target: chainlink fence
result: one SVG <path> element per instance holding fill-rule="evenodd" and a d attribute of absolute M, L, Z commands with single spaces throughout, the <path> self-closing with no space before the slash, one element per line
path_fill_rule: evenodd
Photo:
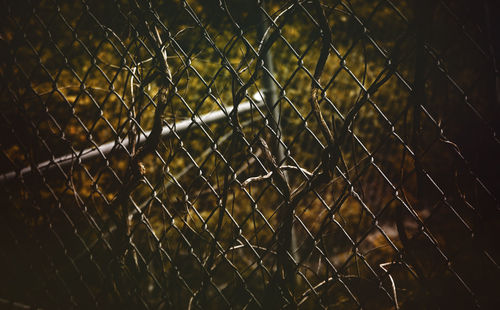
<path fill-rule="evenodd" d="M 1 214 L 0 307 L 7 309 L 114 309 L 359 309 L 495 309 L 500 306 L 499 197 L 500 120 L 497 25 L 494 1 L 327 0 L 291 1 L 201 0 L 31 1 L 2 1 L 0 42 Z"/>

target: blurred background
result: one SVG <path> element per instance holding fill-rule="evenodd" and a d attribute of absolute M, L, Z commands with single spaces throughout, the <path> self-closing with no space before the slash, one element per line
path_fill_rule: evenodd
<path fill-rule="evenodd" d="M 0 32 L 0 195 L 4 205 L 0 209 L 0 306 L 7 309 L 29 308 L 234 309 L 446 309 L 497 308 L 500 302 L 499 233 L 500 79 L 499 75 L 498 12 L 496 1 L 339 0 L 287 1 L 200 0 L 156 1 L 19 1 L 2 1 Z"/>

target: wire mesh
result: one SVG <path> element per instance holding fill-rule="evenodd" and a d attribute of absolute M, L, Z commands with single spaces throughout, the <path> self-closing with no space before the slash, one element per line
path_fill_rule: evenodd
<path fill-rule="evenodd" d="M 491 1 L 300 1 L 170 1 L 3 1 L 0 47 L 1 160 L 0 176 L 2 200 L 0 305 L 11 308 L 252 309 L 359 309 L 446 309 L 497 308 L 500 302 L 498 229 L 500 81 L 498 76 L 497 9 Z"/>

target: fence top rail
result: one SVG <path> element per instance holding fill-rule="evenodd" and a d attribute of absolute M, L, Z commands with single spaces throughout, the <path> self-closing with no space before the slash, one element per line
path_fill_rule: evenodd
<path fill-rule="evenodd" d="M 109 154 L 117 145 L 118 141 L 109 141 L 97 147 L 88 148 L 79 152 L 75 152 L 79 155 L 72 154 L 68 154 L 49 160 L 37 164 L 36 169 L 42 171 L 49 171 L 59 167 L 64 168 L 69 166 L 75 162 L 85 162 L 103 155 Z M 163 126 L 161 136 L 166 137 L 172 134 L 174 127 L 176 132 L 182 132 L 189 128 L 194 124 L 208 124 L 220 121 L 228 118 L 234 107 L 232 106 L 227 106 L 224 109 L 207 113 L 199 116 L 195 115 L 190 119 L 178 122 L 173 125 L 169 125 Z M 248 112 L 253 108 L 263 106 L 264 102 L 258 91 L 252 96 L 253 102 L 245 101 L 238 106 L 238 114 L 242 114 Z M 21 177 L 29 174 L 33 172 L 32 166 L 27 166 L 18 171 L 11 171 L 0 175 L 0 183 L 5 183 L 17 177 Z M 138 140 L 138 144 L 143 143 L 152 131 L 139 134 Z M 119 142 L 123 147 L 127 147 L 130 142 L 128 137 Z"/>

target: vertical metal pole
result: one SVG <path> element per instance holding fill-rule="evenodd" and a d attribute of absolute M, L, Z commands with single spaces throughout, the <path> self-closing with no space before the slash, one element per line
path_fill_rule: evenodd
<path fill-rule="evenodd" d="M 280 107 L 277 103 L 278 99 L 277 87 L 270 75 L 274 75 L 274 65 L 272 59 L 272 53 L 270 48 L 264 56 L 264 67 L 269 73 L 264 73 L 263 78 L 263 90 L 264 100 L 270 112 L 269 116 L 271 128 L 276 132 L 276 136 L 271 143 L 271 149 L 279 164 L 281 164 L 285 158 L 285 151 L 283 146 L 280 142 L 281 133 L 280 118 Z M 258 38 L 262 41 L 266 30 L 269 26 L 269 22 L 264 13 L 257 7 L 258 13 L 258 22 L 257 30 Z M 263 5 L 265 1 L 261 1 L 261 5 Z"/>
<path fill-rule="evenodd" d="M 275 131 L 276 135 L 271 142 L 271 149 L 279 165 L 283 164 L 285 157 L 285 147 L 280 143 L 281 135 L 282 135 L 281 124 L 280 104 L 278 102 L 278 93 L 276 85 L 271 76 L 274 76 L 274 67 L 271 49 L 270 48 L 264 56 L 264 68 L 269 72 L 264 72 L 262 80 L 264 89 L 263 92 L 265 104 L 267 105 L 269 112 L 269 116 L 271 128 Z M 258 16 L 257 36 L 260 40 L 264 40 L 264 35 L 269 26 L 269 22 L 264 12 L 262 12 L 257 6 Z M 292 225 L 292 232 L 290 250 L 295 261 L 299 261 L 298 260 L 296 231 Z M 265 0 L 260 1 L 260 5 L 264 6 Z M 288 177 L 285 170 L 285 177 Z"/>

